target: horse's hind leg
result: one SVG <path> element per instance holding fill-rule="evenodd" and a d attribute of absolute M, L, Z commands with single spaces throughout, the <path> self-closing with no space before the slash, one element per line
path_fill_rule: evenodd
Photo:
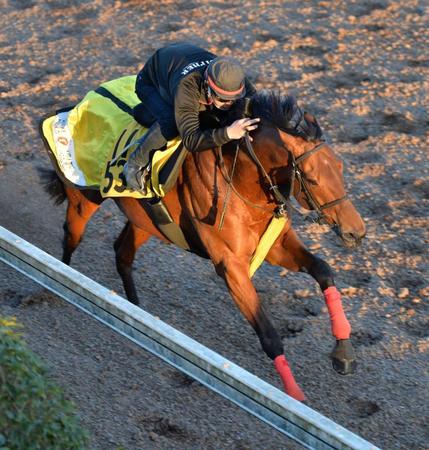
<path fill-rule="evenodd" d="M 336 345 L 331 355 L 333 366 L 338 373 L 345 374 L 353 373 L 356 367 L 355 354 L 350 339 L 351 328 L 343 310 L 340 293 L 335 286 L 333 273 L 328 263 L 309 252 L 301 242 L 291 227 L 288 232 L 284 234 L 282 238 L 277 241 L 270 251 L 266 259 L 272 264 L 279 265 L 293 271 L 302 271 L 311 275 L 318 283 L 324 295 L 326 304 L 330 315 L 332 333 L 336 340 Z"/>
<path fill-rule="evenodd" d="M 231 294 L 234 300 L 243 314 L 255 330 L 260 340 L 262 347 L 265 352 L 274 362 L 275 366 L 281 377 L 287 394 L 301 401 L 305 399 L 304 394 L 296 383 L 283 352 L 283 346 L 282 341 L 261 304 L 255 289 L 249 277 L 249 264 L 245 258 L 239 258 L 232 255 L 226 256 L 224 255 L 221 262 L 216 265 L 216 270 L 219 275 L 224 278 Z"/>
<path fill-rule="evenodd" d="M 63 251 L 62 262 L 70 265 L 71 257 L 81 240 L 87 224 L 90 219 L 104 200 L 98 191 L 84 190 L 80 190 L 73 188 L 67 187 L 65 188 L 68 200 L 66 219 L 63 227 L 64 229 Z"/>
<path fill-rule="evenodd" d="M 151 235 L 147 232 L 137 227 L 128 221 L 115 242 L 114 245 L 116 260 L 116 266 L 123 282 L 123 284 L 128 300 L 137 305 L 140 304 L 132 275 L 132 264 L 134 260 L 136 252 L 141 245 L 148 240 Z"/>

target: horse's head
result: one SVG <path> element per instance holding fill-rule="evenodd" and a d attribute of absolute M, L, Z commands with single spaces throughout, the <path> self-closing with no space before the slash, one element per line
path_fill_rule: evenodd
<path fill-rule="evenodd" d="M 289 155 L 288 161 L 289 171 L 294 178 L 293 193 L 295 198 L 302 207 L 316 212 L 319 220 L 328 223 L 341 238 L 346 247 L 351 248 L 358 246 L 365 233 L 365 227 L 364 222 L 351 201 L 346 195 L 343 176 L 343 164 L 330 147 L 322 138 L 322 132 L 315 118 L 307 113 L 303 113 L 293 98 L 263 91 L 252 98 L 251 107 L 253 116 L 264 119 L 277 128 L 283 150 L 287 151 Z M 262 140 L 267 142 L 267 132 L 261 129 L 260 135 Z M 278 136 L 275 140 L 277 148 L 279 141 Z M 254 141 L 256 146 L 258 139 L 257 134 Z"/>

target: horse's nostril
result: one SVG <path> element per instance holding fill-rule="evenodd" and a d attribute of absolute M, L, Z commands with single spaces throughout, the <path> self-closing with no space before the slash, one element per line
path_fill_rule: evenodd
<path fill-rule="evenodd" d="M 351 240 L 355 241 L 360 240 L 360 237 L 357 235 L 353 233 L 343 233 L 342 237 L 346 240 Z"/>
<path fill-rule="evenodd" d="M 341 236 L 342 239 L 344 244 L 348 247 L 353 248 L 359 245 L 361 241 L 362 237 L 357 234 L 353 233 L 342 233 Z"/>

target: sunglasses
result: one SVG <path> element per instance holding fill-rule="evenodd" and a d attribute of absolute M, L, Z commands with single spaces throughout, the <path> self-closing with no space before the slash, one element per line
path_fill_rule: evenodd
<path fill-rule="evenodd" d="M 209 92 L 212 98 L 213 97 L 217 101 L 221 103 L 232 103 L 236 100 L 227 99 L 224 99 L 220 97 L 210 88 L 208 88 Z"/>

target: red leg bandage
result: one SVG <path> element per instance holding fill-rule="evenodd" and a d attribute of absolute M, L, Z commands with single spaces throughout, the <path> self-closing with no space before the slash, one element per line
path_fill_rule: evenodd
<path fill-rule="evenodd" d="M 274 364 L 276 369 L 280 375 L 284 385 L 285 392 L 290 396 L 294 398 L 299 401 L 305 401 L 305 396 L 293 377 L 291 370 L 286 359 L 284 355 L 278 355 L 274 360 Z"/>
<path fill-rule="evenodd" d="M 351 327 L 345 315 L 342 305 L 341 299 L 341 295 L 335 286 L 331 286 L 324 291 L 325 301 L 329 312 L 331 323 L 331 327 L 333 336 L 337 339 L 349 339 L 351 331 Z"/>

